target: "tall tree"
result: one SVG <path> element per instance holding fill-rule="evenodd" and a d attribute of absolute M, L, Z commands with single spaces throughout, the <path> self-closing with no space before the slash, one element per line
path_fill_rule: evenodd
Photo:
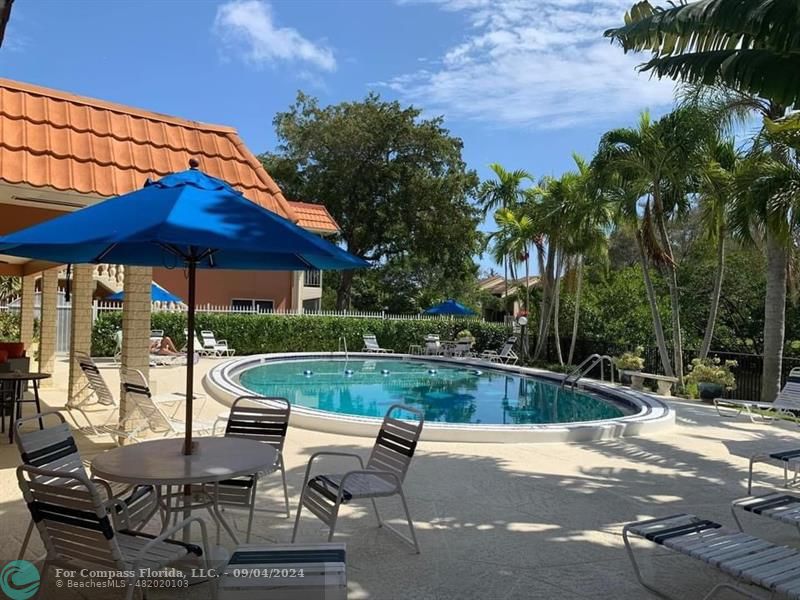
<path fill-rule="evenodd" d="M 707 114 L 695 107 L 680 107 L 654 123 L 647 112 L 642 114 L 637 128 L 616 129 L 603 135 L 598 153 L 606 167 L 617 171 L 644 201 L 641 235 L 651 260 L 662 269 L 669 287 L 672 319 L 673 367 L 680 386 L 683 380 L 683 347 L 680 317 L 680 297 L 677 279 L 677 264 L 666 222 L 687 207 L 689 193 L 694 191 L 694 186 L 702 160 L 702 150 L 716 129 L 716 124 Z"/>
<path fill-rule="evenodd" d="M 369 94 L 364 100 L 321 107 L 316 99 L 299 92 L 296 101 L 288 111 L 276 114 L 274 122 L 279 143 L 276 152 L 260 156 L 264 166 L 277 181 L 287 197 L 324 204 L 341 227 L 341 240 L 347 250 L 383 266 L 406 264 L 404 259 L 436 262 L 439 268 L 460 279 L 475 270 L 472 256 L 480 250 L 481 235 L 477 230 L 479 212 L 470 200 L 479 184 L 475 172 L 467 169 L 462 157 L 462 140 L 450 135 L 441 118 L 422 119 L 420 109 L 384 101 L 377 94 Z M 339 309 L 348 309 L 355 271 L 341 273 L 338 283 L 336 304 Z"/>
<path fill-rule="evenodd" d="M 494 217 L 499 229 L 493 236 L 492 257 L 498 262 L 503 261 L 512 264 L 523 262 L 525 270 L 525 310 L 530 312 L 530 286 L 529 253 L 530 245 L 536 243 L 538 236 L 536 225 L 530 217 L 519 210 L 515 211 L 508 208 L 501 208 L 496 212 Z"/>
<path fill-rule="evenodd" d="M 493 163 L 489 165 L 496 178 L 483 181 L 478 189 L 478 199 L 482 206 L 485 215 L 496 209 L 512 209 L 523 201 L 525 192 L 523 184 L 531 179 L 531 175 L 525 170 L 508 171 L 501 164 Z M 507 257 L 503 257 L 505 294 L 504 309 L 507 313 L 509 291 L 508 281 L 509 267 Z"/>
<path fill-rule="evenodd" d="M 735 170 L 738 159 L 733 140 L 716 139 L 707 147 L 707 159 L 701 167 L 698 190 L 700 213 L 704 233 L 708 240 L 716 246 L 717 261 L 709 305 L 708 317 L 699 354 L 701 358 L 707 357 L 711 347 L 720 302 L 725 265 L 728 207 L 732 200 Z"/>

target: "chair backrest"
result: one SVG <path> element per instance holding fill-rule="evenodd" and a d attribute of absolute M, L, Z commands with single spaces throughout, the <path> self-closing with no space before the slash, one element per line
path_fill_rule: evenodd
<path fill-rule="evenodd" d="M 516 336 L 510 336 L 506 341 L 504 345 L 499 354 L 501 356 L 505 357 L 511 353 L 516 342 Z"/>
<path fill-rule="evenodd" d="M 362 336 L 366 349 L 379 349 L 380 347 L 374 334 L 365 334 Z"/>
<path fill-rule="evenodd" d="M 253 396 L 243 396 L 236 399 L 231 406 L 224 436 L 251 439 L 268 444 L 278 451 L 282 452 L 287 432 L 291 410 L 291 404 L 285 398 Z"/>
<path fill-rule="evenodd" d="M 389 471 L 395 474 L 401 482 L 403 481 L 413 456 L 424 425 L 424 415 L 422 411 L 406 405 L 394 404 L 387 411 L 366 466 L 367 469 Z M 411 413 L 419 417 L 414 421 L 401 420 L 392 415 L 401 412 Z"/>
<path fill-rule="evenodd" d="M 164 336 L 164 330 L 159 330 L 155 329 L 150 331 L 150 339 L 151 343 L 155 341 L 160 341 Z"/>
<path fill-rule="evenodd" d="M 200 332 L 202 343 L 204 348 L 216 348 L 217 344 L 214 333 L 208 330 L 204 330 Z"/>
<path fill-rule="evenodd" d="M 425 336 L 424 340 L 426 351 L 431 352 L 437 352 L 440 347 L 440 337 L 437 335 L 430 334 Z"/>
<path fill-rule="evenodd" d="M 778 394 L 773 404 L 777 408 L 796 410 L 800 410 L 800 372 L 796 372 L 794 368 L 788 378 L 783 388 Z"/>
<path fill-rule="evenodd" d="M 115 347 L 115 354 L 121 352 L 122 346 L 123 334 L 122 330 L 118 330 L 114 333 Z"/>
<path fill-rule="evenodd" d="M 127 407 L 130 413 L 136 411 L 146 423 L 148 428 L 155 433 L 164 433 L 175 432 L 175 428 L 170 420 L 152 399 L 152 395 L 144 375 L 137 369 L 121 369 L 121 382 L 126 401 L 131 405 Z"/>
<path fill-rule="evenodd" d="M 203 348 L 203 342 L 198 339 L 196 332 L 194 332 L 194 347 L 195 351 L 199 350 Z M 189 332 L 188 329 L 184 329 L 184 335 L 188 343 L 189 336 Z"/>
<path fill-rule="evenodd" d="M 467 353 L 472 349 L 473 341 L 468 339 L 458 340 L 454 348 L 454 353 L 459 355 Z"/>
<path fill-rule="evenodd" d="M 118 569 L 125 566 L 115 535 L 113 526 L 98 490 L 85 474 L 77 473 L 67 476 L 58 471 L 24 465 L 17 468 L 17 478 L 26 503 L 48 553 L 48 561 L 100 565 Z M 67 486 L 53 482 L 60 479 L 68 481 Z"/>
<path fill-rule="evenodd" d="M 15 441 L 23 464 L 37 468 L 58 471 L 60 474 L 53 483 L 60 485 L 69 484 L 64 475 L 70 476 L 76 474 L 87 475 L 70 427 L 60 413 L 56 411 L 46 411 L 42 413 L 17 419 L 14 424 Z M 40 418 L 45 425 L 43 429 L 35 428 L 24 432 L 23 425 L 29 422 L 37 422 Z"/>
<path fill-rule="evenodd" d="M 98 404 L 106 406 L 116 406 L 116 402 L 96 364 L 88 354 L 76 351 L 75 356 L 92 392 L 90 396 L 79 402 L 80 406 L 85 406 L 93 404 Z"/>

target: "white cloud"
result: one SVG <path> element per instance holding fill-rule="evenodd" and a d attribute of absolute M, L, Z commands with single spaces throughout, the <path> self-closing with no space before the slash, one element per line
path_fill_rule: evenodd
<path fill-rule="evenodd" d="M 632 0 L 400 0 L 401 5 L 433 3 L 443 10 L 465 16 L 469 24 L 465 38 L 423 69 L 396 76 L 383 83 L 406 100 L 421 104 L 429 110 L 463 118 L 481 120 L 515 127 L 554 128 L 632 116 L 645 107 L 657 108 L 672 103 L 674 86 L 673 82 L 652 80 L 648 75 L 636 73 L 635 66 L 643 61 L 643 56 L 626 55 L 601 35 L 604 30 L 620 23 Z"/>
<path fill-rule="evenodd" d="M 241 55 L 244 60 L 258 65 L 282 61 L 307 63 L 326 71 L 333 71 L 336 67 L 336 62 L 333 52 L 329 47 L 309 41 L 294 28 L 276 26 L 272 9 L 268 2 L 261 0 L 232 0 L 223 4 L 218 8 L 214 25 L 214 31 L 229 47 Z"/>

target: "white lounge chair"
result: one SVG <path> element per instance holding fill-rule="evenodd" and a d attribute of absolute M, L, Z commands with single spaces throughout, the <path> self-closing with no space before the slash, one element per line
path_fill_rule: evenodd
<path fill-rule="evenodd" d="M 777 545 L 735 530 L 727 529 L 712 521 L 701 519 L 691 514 L 676 514 L 670 516 L 628 524 L 623 529 L 623 540 L 637 579 L 647 589 L 662 597 L 673 598 L 644 580 L 629 540 L 629 535 L 635 535 L 690 557 L 695 558 L 732 577 L 736 583 L 723 582 L 714 586 L 703 598 L 708 600 L 726 589 L 750 598 L 759 598 L 747 586 L 758 587 L 770 593 L 770 597 L 800 599 L 800 550 Z"/>
<path fill-rule="evenodd" d="M 48 411 L 19 419 L 14 423 L 15 431 L 15 439 L 23 464 L 38 468 L 53 470 L 68 476 L 75 474 L 87 475 L 86 467 L 80 455 L 71 430 L 61 413 L 54 411 Z M 109 483 L 101 480 L 91 479 L 103 487 L 106 494 L 105 499 L 115 519 L 122 517 L 121 510 L 115 506 L 119 500 L 125 505 L 125 521 L 121 527 L 137 529 L 145 525 L 158 509 L 155 491 L 151 486 L 133 486 L 126 484 Z M 19 559 L 24 556 L 34 525 L 32 521 L 27 531 L 20 550 Z M 47 425 L 42 429 L 24 430 L 24 424 L 39 420 Z M 54 484 L 69 485 L 73 480 L 60 478 L 46 481 Z"/>
<path fill-rule="evenodd" d="M 209 549 L 205 524 L 199 517 L 188 518 L 155 536 L 115 527 L 113 520 L 109 518 L 107 505 L 98 489 L 98 484 L 82 473 L 66 474 L 60 471 L 21 466 L 17 468 L 17 478 L 25 501 L 47 550 L 44 569 L 54 566 L 70 569 L 113 570 L 127 575 L 125 598 L 131 600 L 139 587 L 138 580 L 165 567 L 186 568 L 186 562 L 190 561 L 198 568 L 208 569 L 207 553 Z M 202 546 L 171 539 L 172 535 L 190 526 L 193 522 L 200 526 Z M 216 598 L 216 583 L 210 577 L 212 597 Z M 126 516 L 127 509 L 122 502 L 118 502 L 121 513 Z"/>
<path fill-rule="evenodd" d="M 470 339 L 459 339 L 455 344 L 450 351 L 449 356 L 458 358 L 475 357 L 478 355 L 472 351 L 473 341 Z"/>
<path fill-rule="evenodd" d="M 317 452 L 310 457 L 306 470 L 292 536 L 292 543 L 296 538 L 303 506 L 329 526 L 328 542 L 332 541 L 341 505 L 354 500 L 370 499 L 379 525 L 385 528 L 413 547 L 418 555 L 420 551 L 402 485 L 414 453 L 424 424 L 424 413 L 414 408 L 396 403 L 389 408 L 383 421 L 371 453 L 365 467 L 361 455 L 344 452 Z M 381 520 L 375 499 L 395 495 L 400 497 L 410 531 L 410 538 Z M 311 477 L 311 471 L 315 460 L 321 456 L 334 456 L 354 458 L 361 469 L 341 474 L 318 474 Z M 396 412 L 405 412 L 417 415 L 418 421 L 399 420 L 392 415 Z"/>
<path fill-rule="evenodd" d="M 287 399 L 255 396 L 242 396 L 233 401 L 226 423 L 224 436 L 256 440 L 274 448 L 278 453 L 276 465 L 281 474 L 286 517 L 289 518 L 290 512 L 285 470 L 282 454 L 289 422 L 291 407 Z M 246 543 L 250 542 L 256 500 L 257 486 L 260 476 L 259 472 L 231 479 L 222 481 L 215 487 L 218 491 L 218 504 L 225 506 L 242 507 L 249 509 Z M 214 494 L 214 487 L 203 489 L 207 494 Z"/>
<path fill-rule="evenodd" d="M 155 401 L 143 375 L 140 371 L 133 369 L 126 369 L 121 372 L 122 386 L 126 400 L 144 422 L 139 428 L 148 428 L 151 432 L 167 437 L 171 435 L 183 435 L 187 429 L 185 421 L 176 416 L 178 411 L 176 407 L 169 414 L 162 403 Z M 211 434 L 214 425 L 205 421 L 192 418 L 192 432 Z M 195 400 L 199 398 L 202 402 L 193 411 L 193 415 L 202 408 L 202 404 L 205 400 L 205 396 L 195 396 Z M 179 400 L 185 400 L 185 396 L 177 395 Z"/>
<path fill-rule="evenodd" d="M 194 349 L 195 353 L 199 356 L 210 356 L 214 354 L 214 350 L 209 350 L 205 348 L 203 343 L 197 336 L 196 331 L 194 334 Z M 186 341 L 181 349 L 182 352 L 188 352 L 188 344 Z M 188 329 L 184 329 L 184 337 L 188 342 L 189 336 Z"/>
<path fill-rule="evenodd" d="M 379 344 L 375 335 L 373 334 L 365 334 L 362 336 L 364 343 L 364 347 L 362 348 L 362 352 L 379 353 L 393 353 L 393 349 L 382 348 Z"/>
<path fill-rule="evenodd" d="M 479 356 L 479 358 L 492 362 L 509 364 L 513 365 L 517 363 L 518 357 L 513 350 L 513 348 L 516 342 L 516 336 L 510 336 L 506 341 L 504 345 L 499 352 L 497 351 L 489 350 L 482 352 Z"/>
<path fill-rule="evenodd" d="M 203 343 L 202 348 L 206 351 L 208 356 L 235 356 L 235 349 L 229 347 L 227 340 L 224 339 L 216 340 L 213 332 L 208 330 L 204 330 L 200 332 L 202 341 Z"/>
<path fill-rule="evenodd" d="M 75 352 L 76 358 L 83 374 L 87 381 L 86 385 L 77 393 L 68 398 L 65 407 L 78 429 L 88 435 L 109 435 L 115 443 L 121 438 L 136 440 L 136 427 L 130 427 L 127 418 L 125 423 L 120 423 L 117 403 L 94 360 L 87 354 L 80 352 Z M 78 422 L 75 416 L 76 413 L 81 415 L 86 422 L 85 426 Z M 90 416 L 101 416 L 100 422 L 96 424 Z"/>
<path fill-rule="evenodd" d="M 794 527 L 800 530 L 800 497 L 790 494 L 774 492 L 756 496 L 750 496 L 734 500 L 731 504 L 731 511 L 734 519 L 741 532 L 745 530 L 737 513 L 744 512 L 774 520 Z"/>
<path fill-rule="evenodd" d="M 719 398 L 715 398 L 713 401 L 719 416 L 729 416 L 723 413 L 722 408 L 729 408 L 736 411 L 734 416 L 738 416 L 744 412 L 752 422 L 769 422 L 781 415 L 789 417 L 796 422 L 800 422 L 792 411 L 800 411 L 800 368 L 795 367 L 791 371 L 783 388 L 773 402 L 766 402 Z M 755 413 L 752 409 L 773 413 L 769 414 Z"/>

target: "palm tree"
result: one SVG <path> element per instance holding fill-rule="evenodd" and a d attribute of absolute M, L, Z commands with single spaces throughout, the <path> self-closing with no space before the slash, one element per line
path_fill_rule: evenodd
<path fill-rule="evenodd" d="M 639 195 L 645 199 L 642 226 L 642 241 L 648 249 L 650 260 L 660 267 L 666 278 L 670 294 L 672 320 L 673 363 L 679 387 L 683 379 L 682 337 L 680 317 L 680 302 L 677 278 L 677 266 L 666 222 L 687 209 L 688 195 L 692 190 L 702 158 L 702 150 L 706 141 L 716 130 L 716 124 L 704 111 L 692 106 L 683 106 L 653 123 L 647 111 L 642 114 L 637 128 L 626 128 L 609 131 L 602 137 L 598 154 L 605 165 L 618 172 Z"/>
<path fill-rule="evenodd" d="M 512 265 L 522 262 L 525 268 L 525 310 L 530 311 L 530 290 L 529 250 L 530 246 L 537 239 L 537 230 L 533 221 L 530 217 L 519 210 L 515 212 L 507 208 L 501 208 L 496 212 L 494 217 L 499 229 L 493 236 L 494 240 L 492 251 L 493 258 L 499 263 L 502 259 Z"/>
<path fill-rule="evenodd" d="M 771 401 L 776 397 L 780 383 L 785 324 L 785 312 L 789 259 L 800 233 L 800 151 L 796 132 L 771 132 L 764 129 L 756 139 L 752 151 L 743 161 L 735 180 L 736 193 L 730 216 L 731 228 L 736 236 L 764 243 L 767 262 L 767 281 L 765 297 L 765 321 L 763 350 L 764 360 L 761 395 L 763 401 Z"/>
<path fill-rule="evenodd" d="M 530 174 L 524 170 L 508 171 L 497 163 L 493 163 L 488 166 L 495 173 L 496 179 L 483 181 L 478 191 L 478 199 L 482 206 L 485 215 L 499 208 L 513 208 L 523 200 L 525 195 L 523 183 L 532 179 Z M 503 259 L 506 302 L 503 309 L 507 312 L 508 285 L 508 262 Z"/>
<path fill-rule="evenodd" d="M 699 354 L 700 358 L 706 358 L 710 350 L 720 301 L 725 264 L 725 242 L 727 234 L 727 210 L 733 195 L 734 172 L 738 159 L 733 140 L 716 139 L 708 148 L 708 159 L 702 167 L 698 186 L 700 217 L 704 232 L 709 241 L 716 246 L 717 261 L 711 295 L 709 312 L 703 339 Z"/>
<path fill-rule="evenodd" d="M 15 299 L 20 295 L 21 289 L 21 278 L 12 276 L 0 276 L 0 301 L 10 301 Z"/>
<path fill-rule="evenodd" d="M 704 0 L 697 2 L 673 4 L 668 8 L 655 7 L 648 1 L 636 2 L 625 16 L 625 26 L 605 31 L 605 36 L 619 42 L 625 51 L 649 51 L 652 58 L 640 66 L 641 70 L 687 83 L 720 84 L 785 105 L 800 104 L 800 37 L 796 34 L 800 26 L 800 4 L 795 0 Z"/>

